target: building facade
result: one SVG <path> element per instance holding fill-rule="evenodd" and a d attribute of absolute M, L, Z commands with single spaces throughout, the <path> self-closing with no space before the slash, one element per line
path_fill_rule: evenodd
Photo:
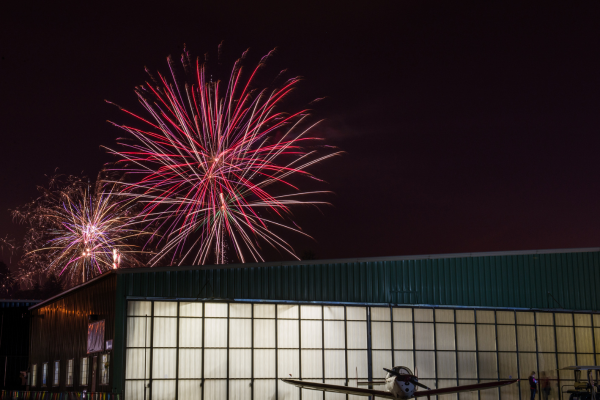
<path fill-rule="evenodd" d="M 449 399 L 528 399 L 530 390 L 526 379 L 533 370 L 551 379 L 550 399 L 558 399 L 573 383 L 572 372 L 556 370 L 571 365 L 598 365 L 600 361 L 600 276 L 600 249 L 567 250 L 470 254 L 193 267 L 116 270 L 33 307 L 31 354 L 32 385 L 36 390 L 109 392 L 122 394 L 126 400 L 163 399 L 344 399 L 351 396 L 302 390 L 277 381 L 286 377 L 355 386 L 357 381 L 385 377 L 384 368 L 400 365 L 412 368 L 426 386 L 437 388 L 520 377 L 525 383 L 485 391 L 442 396 Z"/>

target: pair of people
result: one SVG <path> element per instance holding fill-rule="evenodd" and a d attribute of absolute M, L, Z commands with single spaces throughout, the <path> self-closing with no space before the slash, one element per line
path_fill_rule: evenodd
<path fill-rule="evenodd" d="M 531 400 L 535 400 L 536 393 L 537 391 L 538 381 L 536 378 L 536 374 L 534 370 L 529 377 L 529 381 L 531 393 Z M 544 400 L 548 399 L 551 389 L 549 380 L 546 376 L 544 372 L 542 372 L 542 391 L 544 395 Z"/>

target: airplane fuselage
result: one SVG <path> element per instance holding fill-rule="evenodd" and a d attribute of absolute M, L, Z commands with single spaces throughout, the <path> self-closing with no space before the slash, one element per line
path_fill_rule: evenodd
<path fill-rule="evenodd" d="M 403 399 L 409 399 L 414 397 L 415 385 L 407 379 L 401 379 L 394 376 L 388 373 L 385 380 L 385 390 L 393 394 L 396 398 Z"/>

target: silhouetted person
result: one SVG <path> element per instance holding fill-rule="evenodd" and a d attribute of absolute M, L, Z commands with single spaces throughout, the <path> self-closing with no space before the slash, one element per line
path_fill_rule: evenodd
<path fill-rule="evenodd" d="M 537 384 L 536 375 L 535 371 L 532 371 L 531 375 L 529 377 L 529 381 L 531 393 L 531 400 L 535 400 L 535 397 L 537 389 Z"/>
<path fill-rule="evenodd" d="M 547 376 L 545 372 L 542 372 L 540 377 L 541 381 L 541 389 L 543 394 L 543 398 L 544 400 L 548 400 L 550 392 L 551 392 L 550 380 Z"/>

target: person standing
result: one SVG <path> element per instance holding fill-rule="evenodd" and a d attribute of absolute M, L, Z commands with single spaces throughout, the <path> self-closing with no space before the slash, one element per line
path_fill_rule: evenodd
<path fill-rule="evenodd" d="M 540 376 L 541 382 L 541 389 L 543 394 L 543 398 L 544 400 L 548 400 L 550 392 L 551 392 L 550 380 L 548 376 L 547 376 L 545 372 L 541 372 L 541 378 Z"/>
<path fill-rule="evenodd" d="M 535 396 L 537 391 L 537 384 L 536 375 L 535 371 L 532 371 L 531 375 L 529 377 L 529 381 L 531 393 L 531 400 L 535 400 Z"/>

